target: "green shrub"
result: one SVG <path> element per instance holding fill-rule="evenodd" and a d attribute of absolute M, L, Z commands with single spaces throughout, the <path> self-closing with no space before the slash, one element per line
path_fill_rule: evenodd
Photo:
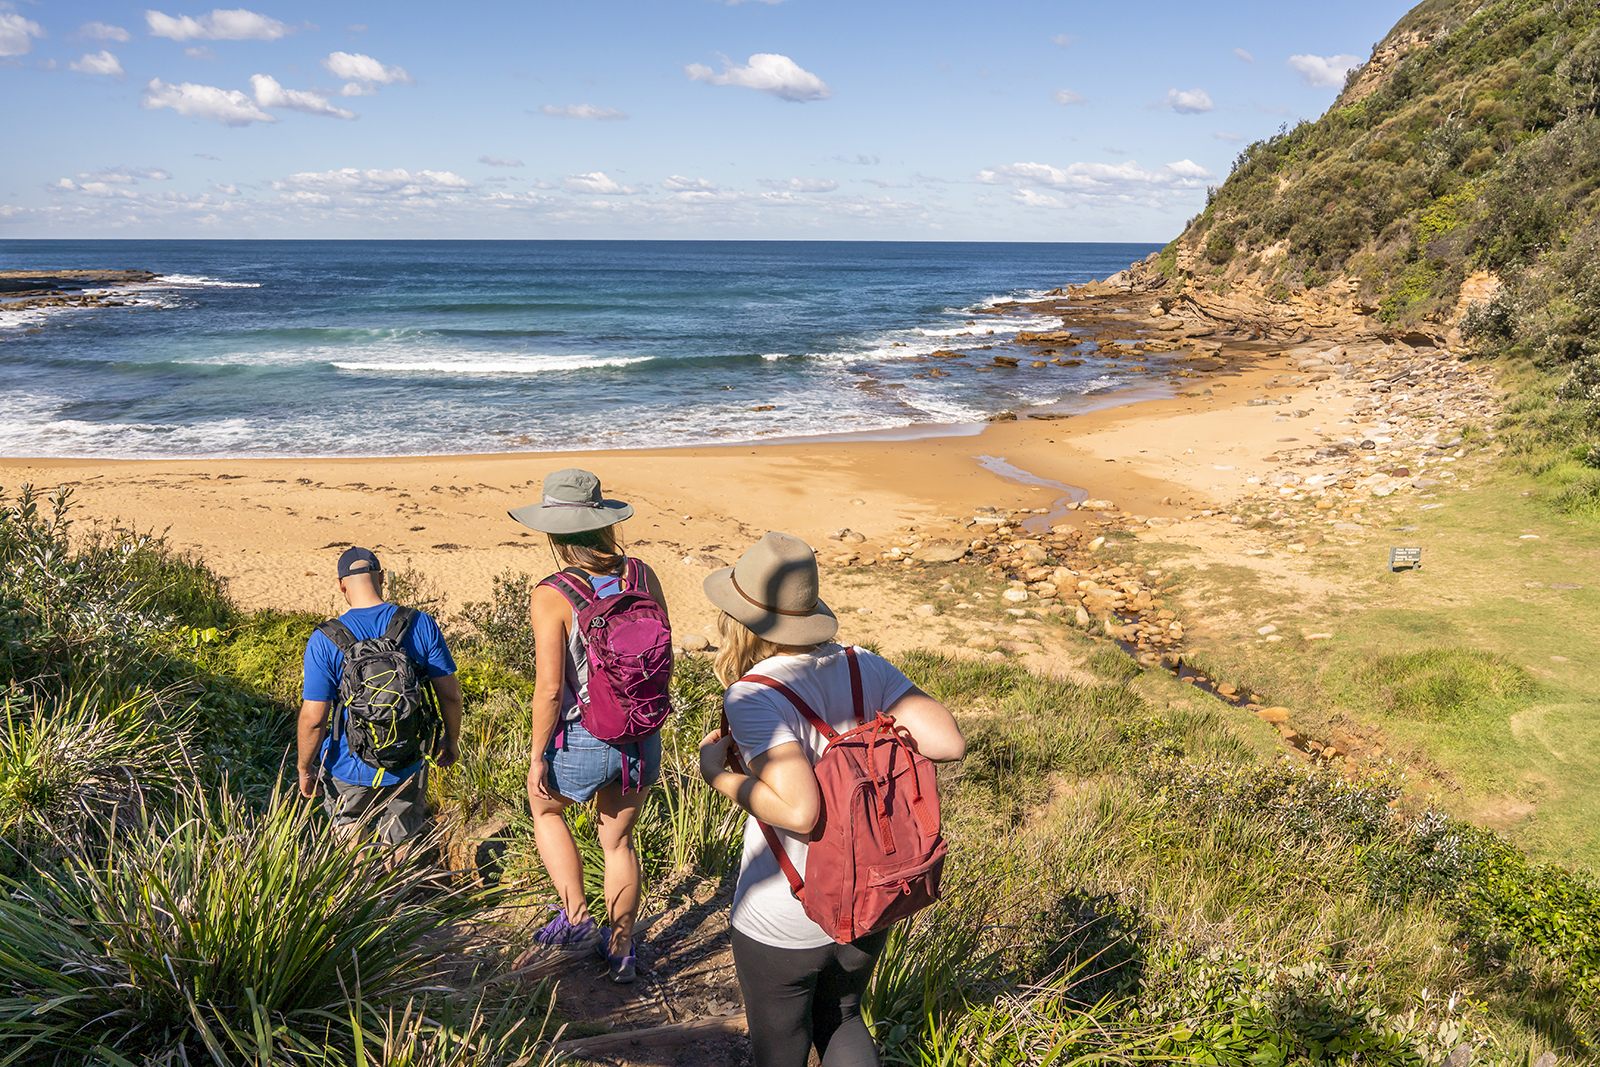
<path fill-rule="evenodd" d="M 528 573 L 507 571 L 493 577 L 490 601 L 466 603 L 454 621 L 467 628 L 467 641 L 494 662 L 505 668 L 521 672 L 531 679 L 534 673 L 534 642 L 529 616 L 529 603 L 534 580 Z"/>

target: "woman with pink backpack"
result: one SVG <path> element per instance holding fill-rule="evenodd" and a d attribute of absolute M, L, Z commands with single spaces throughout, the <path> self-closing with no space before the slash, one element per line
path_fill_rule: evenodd
<path fill-rule="evenodd" d="M 626 556 L 613 527 L 633 514 L 631 505 L 604 497 L 598 476 L 571 468 L 546 477 L 541 502 L 508 512 L 520 523 L 544 533 L 562 569 L 541 581 L 531 595 L 530 618 L 535 640 L 536 675 L 532 714 L 533 746 L 527 784 L 538 853 L 562 905 L 554 918 L 534 935 L 534 944 L 515 961 L 518 969 L 543 958 L 572 957 L 595 951 L 606 958 L 611 979 L 620 984 L 634 981 L 636 960 L 632 936 L 640 904 L 642 874 L 632 838 L 647 792 L 661 774 L 660 728 L 670 710 L 671 632 L 660 582 L 648 565 Z M 598 834 L 604 857 L 604 890 L 611 926 L 600 927 L 586 904 L 582 859 L 563 815 L 567 808 L 595 797 Z"/>
<path fill-rule="evenodd" d="M 833 643 L 839 622 L 820 597 L 814 550 L 792 535 L 770 532 L 732 567 L 713 572 L 703 584 L 708 598 L 723 611 L 715 672 L 726 688 L 724 727 L 707 735 L 700 747 L 700 770 L 708 783 L 748 812 L 744 850 L 731 913 L 732 945 L 756 1067 L 804 1067 L 813 1044 L 824 1067 L 877 1067 L 877 1050 L 860 1015 L 860 1001 L 893 921 L 936 899 L 944 856 L 932 762 L 962 759 L 966 743 L 947 708 L 912 684 L 898 669 L 870 651 Z"/>

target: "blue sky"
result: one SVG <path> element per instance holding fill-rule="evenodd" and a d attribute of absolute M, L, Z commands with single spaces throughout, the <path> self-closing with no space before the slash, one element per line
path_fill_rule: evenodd
<path fill-rule="evenodd" d="M 602 5 L 520 2 L 412 3 L 260 2 L 244 8 L 0 0 L 0 93 L 8 130 L 0 168 L 0 237 L 607 238 L 1168 241 L 1198 209 L 1244 143 L 1327 109 L 1348 65 L 1361 59 L 1410 6 L 1403 2 L 1074 2 L 901 0 L 618 0 Z"/>

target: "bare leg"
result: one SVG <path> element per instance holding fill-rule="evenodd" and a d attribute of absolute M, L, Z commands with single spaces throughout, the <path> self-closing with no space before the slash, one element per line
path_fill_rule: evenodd
<path fill-rule="evenodd" d="M 597 793 L 598 835 L 604 854 L 604 889 L 611 926 L 611 942 L 609 950 L 613 956 L 629 953 L 640 904 L 642 888 L 642 873 L 634 844 L 633 835 L 647 792 L 625 792 L 621 782 L 612 782 Z"/>
<path fill-rule="evenodd" d="M 535 843 L 541 860 L 571 923 L 579 926 L 589 915 L 583 884 L 583 869 L 581 857 L 562 813 L 572 802 L 553 792 L 549 799 L 530 793 L 530 806 L 534 822 Z"/>

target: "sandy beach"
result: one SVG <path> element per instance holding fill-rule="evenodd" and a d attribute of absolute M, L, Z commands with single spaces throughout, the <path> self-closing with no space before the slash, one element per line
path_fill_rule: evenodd
<path fill-rule="evenodd" d="M 715 616 L 698 589 L 705 572 L 734 558 L 769 529 L 784 529 L 823 547 L 827 533 L 847 526 L 883 548 L 910 527 L 960 533 L 956 520 L 983 506 L 1045 509 L 1044 523 L 1075 522 L 1065 504 L 1086 494 L 1140 515 L 1181 517 L 1225 503 L 1274 462 L 1286 428 L 1267 410 L 1245 404 L 1290 364 L 1277 345 L 1245 344 L 1227 353 L 1224 368 L 1194 380 L 1184 396 L 1138 400 L 1065 419 L 1001 422 L 900 441 L 864 437 L 706 448 L 424 457 L 155 460 L 0 459 L 0 486 L 74 487 L 78 521 L 114 521 L 161 533 L 226 576 L 241 606 L 328 611 L 334 607 L 333 562 L 344 543 L 373 546 L 391 570 L 416 567 L 448 596 L 451 607 L 489 596 L 493 576 L 509 570 L 540 574 L 554 568 L 544 539 L 507 518 L 505 510 L 535 500 L 545 473 L 578 465 L 600 473 L 608 493 L 635 504 L 636 514 L 622 529 L 629 546 L 661 574 L 679 634 L 706 633 Z M 900 646 L 891 589 L 852 591 L 851 606 L 867 609 L 852 627 L 853 637 Z M 1326 407 L 1293 425 L 1331 433 L 1340 413 Z"/>

